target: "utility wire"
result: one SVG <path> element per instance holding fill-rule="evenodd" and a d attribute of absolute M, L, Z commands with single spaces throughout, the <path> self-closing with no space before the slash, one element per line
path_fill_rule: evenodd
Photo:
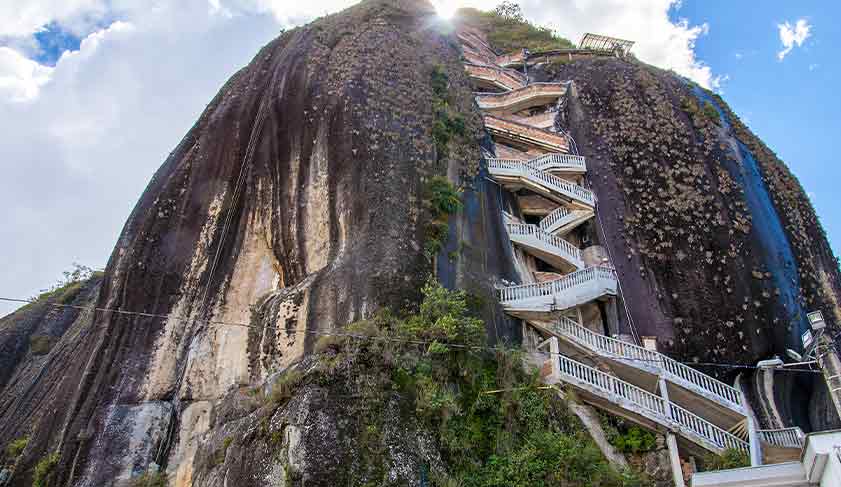
<path fill-rule="evenodd" d="M 428 346 L 434 343 L 448 347 L 476 351 L 499 351 L 499 348 L 484 346 L 478 346 L 427 340 L 418 340 L 396 337 L 369 335 L 343 332 L 334 332 L 314 330 L 292 330 L 286 331 L 287 335 L 301 334 L 306 335 L 340 337 L 367 340 L 403 343 L 422 346 Z M 251 328 L 261 328 L 247 323 L 197 319 L 183 316 L 132 311 L 113 308 L 93 307 L 55 303 L 44 303 L 49 306 L 72 309 L 108 312 L 123 315 L 187 322 L 201 322 L 209 325 L 224 326 L 237 326 Z M 760 367 L 748 365 L 704 362 L 677 362 L 689 366 L 711 366 L 734 369 L 760 369 Z M 615 358 L 628 361 L 643 362 L 661 362 L 655 359 L 630 358 L 610 354 Z M 0 297 L 0 301 L 31 304 L 37 301 L 36 300 Z M 821 373 L 818 371 L 807 369 L 775 368 L 774 371 L 783 371 Z M 533 353 L 549 356 L 566 356 L 560 353 L 537 351 Z"/>
<path fill-rule="evenodd" d="M 242 162 L 230 203 L 227 209 L 221 236 L 212 263 L 200 305 L 200 310 L 204 311 L 207 304 L 208 293 L 212 285 L 212 280 L 216 269 L 219 263 L 227 235 L 231 225 L 235 209 L 238 204 L 242 189 L 246 173 L 246 169 L 250 167 L 256 145 L 264 124 L 266 107 L 271 100 L 261 102 L 256 118 L 256 122 L 250 136 Z"/>

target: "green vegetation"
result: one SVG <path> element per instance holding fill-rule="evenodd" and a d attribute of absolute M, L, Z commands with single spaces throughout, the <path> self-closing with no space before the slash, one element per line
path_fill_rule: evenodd
<path fill-rule="evenodd" d="M 143 474 L 132 479 L 131 486 L 134 487 L 167 487 L 168 484 L 166 475 L 162 472 L 150 472 L 148 471 Z"/>
<path fill-rule="evenodd" d="M 30 350 L 35 355 L 44 355 L 48 354 L 57 341 L 55 337 L 44 335 L 34 335 L 30 337 Z"/>
<path fill-rule="evenodd" d="M 604 430 L 608 441 L 623 453 L 637 454 L 652 451 L 656 446 L 656 438 L 655 434 L 647 430 L 636 425 L 630 424 L 623 419 L 618 417 L 609 415 L 601 412 L 600 416 L 602 427 Z"/>
<path fill-rule="evenodd" d="M 81 290 L 84 283 L 91 278 L 100 278 L 105 274 L 101 271 L 96 271 L 91 268 L 74 262 L 72 265 L 72 270 L 63 272 L 63 277 L 55 284 L 49 288 L 44 290 L 37 296 L 31 299 L 34 301 L 41 301 L 49 299 L 53 299 L 60 304 L 70 304 L 78 295 Z"/>
<path fill-rule="evenodd" d="M 269 399 L 271 403 L 276 406 L 281 405 L 291 398 L 294 391 L 301 382 L 304 376 L 298 371 L 293 369 L 285 372 L 281 375 L 273 382 Z"/>
<path fill-rule="evenodd" d="M 631 426 L 626 432 L 615 437 L 612 442 L 619 450 L 625 453 L 641 453 L 651 451 L 656 446 L 656 439 L 654 434 L 637 426 Z"/>
<path fill-rule="evenodd" d="M 443 176 L 435 176 L 430 179 L 426 189 L 427 199 L 432 215 L 431 222 L 427 225 L 424 252 L 430 260 L 440 252 L 447 240 L 449 232 L 449 215 L 457 212 L 463 208 L 460 191 Z"/>
<path fill-rule="evenodd" d="M 748 454 L 740 450 L 730 448 L 721 455 L 710 455 L 705 458 L 703 462 L 703 471 L 712 471 L 739 468 L 750 466 L 750 460 Z"/>
<path fill-rule="evenodd" d="M 681 99 L 681 108 L 689 115 L 692 120 L 694 125 L 699 128 L 705 126 L 710 122 L 720 126 L 722 122 L 719 112 L 711 102 L 705 101 L 702 106 L 694 96 L 686 96 Z"/>
<path fill-rule="evenodd" d="M 432 136 L 434 141 L 438 161 L 445 159 L 449 154 L 449 145 L 451 140 L 458 137 L 464 137 L 466 133 L 466 127 L 463 117 L 452 108 L 451 103 L 449 78 L 443 66 L 435 65 L 431 74 L 431 83 L 433 94 L 433 104 L 434 118 L 432 130 Z"/>
<path fill-rule="evenodd" d="M 52 453 L 43 458 L 36 464 L 33 475 L 32 487 L 50 487 L 52 484 L 52 475 L 54 467 L 58 464 L 59 457 L 58 453 Z"/>
<path fill-rule="evenodd" d="M 719 112 L 711 102 L 707 101 L 703 104 L 702 112 L 703 116 L 708 120 L 716 124 L 717 125 L 721 125 L 721 118 Z"/>
<path fill-rule="evenodd" d="M 7 459 L 11 462 L 14 463 L 17 459 L 23 452 L 28 444 L 29 440 L 29 436 L 19 438 L 14 440 L 6 446 L 5 450 Z"/>
<path fill-rule="evenodd" d="M 431 179 L 428 185 L 428 189 L 433 210 L 438 215 L 447 215 L 455 213 L 463 208 L 460 193 L 445 177 L 437 176 Z"/>
<path fill-rule="evenodd" d="M 538 376 L 524 372 L 521 353 L 501 348 L 492 351 L 485 349 L 485 323 L 471 312 L 473 299 L 463 291 L 449 291 L 431 279 L 422 289 L 423 298 L 417 309 L 398 314 L 385 309 L 370 319 L 351 324 L 348 329 L 352 334 L 376 337 L 374 341 L 346 337 L 321 341 L 318 369 L 299 383 L 314 381 L 339 395 L 347 392 L 356 398 L 348 408 L 359 407 L 353 416 L 358 422 L 358 458 L 362 465 L 346 476 L 353 485 L 381 485 L 387 471 L 382 435 L 382 413 L 390 401 L 399 400 L 400 409 L 419 419 L 426 430 L 434 432 L 447 471 L 430 471 L 431 485 L 472 487 L 487 486 L 643 486 L 646 482 L 630 472 L 619 472 L 609 465 L 577 419 L 551 389 L 542 386 Z"/>
<path fill-rule="evenodd" d="M 486 33 L 488 41 L 493 49 L 499 54 L 507 54 L 524 48 L 533 52 L 548 50 L 575 48 L 572 42 L 565 38 L 555 35 L 551 29 L 535 25 L 524 18 L 519 4 L 509 1 L 503 1 L 493 12 L 486 12 L 467 8 L 459 10 L 458 16 L 471 24 L 476 26 Z"/>
<path fill-rule="evenodd" d="M 233 441 L 233 437 L 228 436 L 223 439 L 223 445 L 221 449 L 216 452 L 214 460 L 215 464 L 218 465 L 224 463 L 227 453 L 228 448 L 229 448 Z"/>
<path fill-rule="evenodd" d="M 560 74 L 564 66 L 568 65 L 573 63 L 575 61 L 565 58 L 559 57 L 555 57 L 549 62 L 544 66 L 545 71 L 552 76 L 556 76 Z"/>

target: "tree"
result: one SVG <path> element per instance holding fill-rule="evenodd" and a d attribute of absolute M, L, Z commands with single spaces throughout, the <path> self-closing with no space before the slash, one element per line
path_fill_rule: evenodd
<path fill-rule="evenodd" d="M 505 0 L 495 8 L 495 12 L 498 16 L 518 22 L 524 22 L 525 20 L 520 5 L 517 3 L 509 0 Z"/>

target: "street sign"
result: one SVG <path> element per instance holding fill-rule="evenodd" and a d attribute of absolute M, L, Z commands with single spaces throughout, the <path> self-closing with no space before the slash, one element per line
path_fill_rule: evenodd
<path fill-rule="evenodd" d="M 802 335 L 801 337 L 803 346 L 804 349 L 808 349 L 810 345 L 811 345 L 813 341 L 813 337 L 812 334 L 810 330 L 806 330 Z"/>
<path fill-rule="evenodd" d="M 825 328 L 825 323 L 821 311 L 816 311 L 806 314 L 812 330 L 817 331 L 821 330 Z"/>

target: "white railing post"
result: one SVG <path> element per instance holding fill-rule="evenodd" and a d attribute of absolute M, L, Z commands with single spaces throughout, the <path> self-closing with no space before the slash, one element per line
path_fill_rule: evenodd
<path fill-rule="evenodd" d="M 739 392 L 741 401 L 745 409 L 748 432 L 749 453 L 751 465 L 753 467 L 762 465 L 762 452 L 760 438 L 757 429 L 755 420 L 752 411 L 748 410 L 748 402 L 741 387 L 739 387 Z M 740 377 L 737 381 L 737 384 L 739 384 Z"/>
<path fill-rule="evenodd" d="M 552 377 L 555 382 L 559 381 L 561 376 L 560 367 L 560 349 L 559 345 L 558 338 L 554 336 L 550 338 L 550 352 L 549 350 L 551 363 L 552 364 L 551 371 Z"/>
<path fill-rule="evenodd" d="M 788 448 L 802 448 L 805 442 L 805 436 L 799 427 L 791 427 L 789 428 L 761 430 L 757 430 L 757 435 L 759 439 L 774 446 Z"/>
<path fill-rule="evenodd" d="M 666 434 L 667 445 L 673 477 L 673 480 L 676 487 L 685 487 L 685 483 L 683 475 L 683 470 L 680 462 L 676 434 L 670 429 Z M 674 416 L 671 405 L 668 392 L 667 384 L 661 372 L 658 376 L 658 389 L 661 397 L 662 397 L 665 410 L 665 415 L 671 425 L 675 424 Z"/>

